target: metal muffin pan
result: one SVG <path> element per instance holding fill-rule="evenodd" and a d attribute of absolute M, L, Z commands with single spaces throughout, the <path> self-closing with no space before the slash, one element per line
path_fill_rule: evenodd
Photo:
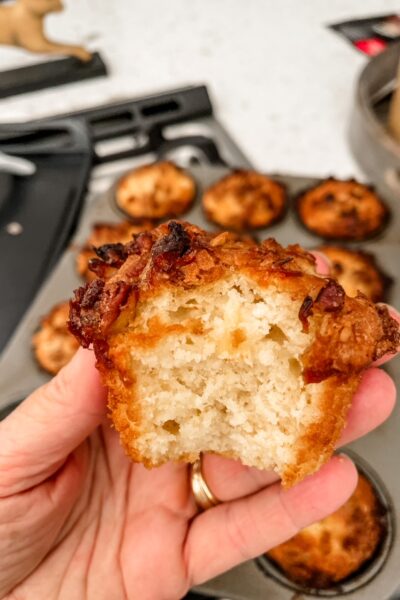
<path fill-rule="evenodd" d="M 56 303 L 71 297 L 72 291 L 83 283 L 75 270 L 75 259 L 77 250 L 86 240 L 95 222 L 118 222 L 124 216 L 115 204 L 115 181 L 133 165 L 128 161 L 124 161 L 109 167 L 104 166 L 97 168 L 103 170 L 90 190 L 77 232 L 72 242 L 37 295 L 0 358 L 0 411 L 6 412 L 10 406 L 21 401 L 31 391 L 48 380 L 49 376 L 38 368 L 31 350 L 31 338 L 41 319 Z M 396 530 L 396 524 L 400 523 L 400 481 L 398 464 L 400 455 L 400 409 L 397 408 L 391 418 L 377 430 L 350 446 L 351 450 L 365 461 L 365 471 L 377 474 L 378 479 L 373 480 L 379 489 L 379 480 L 383 482 L 381 493 L 390 507 L 392 539 L 385 560 L 381 560 L 375 576 L 361 587 L 347 592 L 352 599 L 384 600 L 392 597 L 400 582 L 400 538 Z M 240 600 L 291 600 L 295 592 L 265 573 L 256 561 L 250 561 L 197 588 L 203 594 Z M 362 243 L 345 244 L 349 247 L 362 248 L 373 253 L 387 274 L 394 279 L 388 299 L 392 304 L 400 306 L 400 263 L 398 256 L 400 245 L 400 207 L 394 201 L 388 201 L 392 216 L 387 228 L 379 237 Z M 289 207 L 285 219 L 271 227 L 256 231 L 259 240 L 274 236 L 282 244 L 298 243 L 305 247 L 312 248 L 323 243 L 321 239 L 304 229 L 299 222 L 294 210 L 294 199 L 300 191 L 317 183 L 320 179 L 281 175 L 271 175 L 286 186 L 289 198 Z M 197 198 L 190 211 L 183 218 L 202 227 L 214 230 L 219 229 L 207 221 L 202 211 L 200 199 L 203 190 L 229 172 L 229 168 L 204 165 L 187 168 L 196 180 Z M 397 358 L 386 368 L 400 388 L 400 366 Z M 301 599 L 316 597 L 305 591 L 301 591 Z M 335 594 L 339 598 L 346 592 L 343 587 L 343 593 Z M 110 176 L 114 182 L 110 188 Z"/>

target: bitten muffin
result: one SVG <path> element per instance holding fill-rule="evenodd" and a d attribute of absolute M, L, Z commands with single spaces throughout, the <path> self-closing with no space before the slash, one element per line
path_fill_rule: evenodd
<path fill-rule="evenodd" d="M 382 230 L 388 219 L 389 213 L 386 206 L 373 189 L 352 179 L 346 181 L 330 178 L 318 185 L 306 191 L 298 197 L 296 204 L 298 215 L 305 227 L 318 236 L 328 239 L 361 240 L 374 236 Z"/>
<path fill-rule="evenodd" d="M 45 316 L 41 320 L 39 328 L 32 338 L 32 344 L 35 357 L 38 363 L 42 369 L 53 375 L 57 374 L 61 368 L 69 362 L 79 347 L 79 344 L 74 336 L 70 332 L 67 326 L 67 322 L 69 314 L 69 302 L 63 302 L 53 307 L 51 311 Z"/>
<path fill-rule="evenodd" d="M 386 531 L 385 512 L 371 484 L 363 475 L 359 475 L 357 488 L 349 500 L 334 514 L 304 529 L 290 540 L 266 553 L 284 572 L 289 579 L 306 587 L 321 589 L 332 587 L 346 579 L 361 569 L 366 562 L 371 559 L 381 544 Z"/>
<path fill-rule="evenodd" d="M 386 290 L 390 286 L 391 280 L 377 265 L 375 258 L 372 254 L 359 250 L 351 250 L 347 248 L 335 246 L 322 246 L 317 249 L 326 255 L 332 262 L 331 274 L 340 284 L 344 289 L 347 295 L 354 297 L 359 291 L 365 295 L 374 302 L 380 302 L 384 300 Z"/>
<path fill-rule="evenodd" d="M 109 244 L 121 243 L 123 244 L 131 240 L 133 235 L 152 228 L 152 221 L 146 221 L 139 224 L 134 224 L 128 221 L 123 221 L 119 223 L 98 223 L 94 224 L 90 235 L 76 257 L 76 267 L 78 274 L 87 281 L 91 281 L 97 277 L 96 273 L 91 270 L 90 260 L 95 269 L 98 256 L 95 249 Z M 107 271 L 111 274 L 114 270 L 110 266 Z"/>
<path fill-rule="evenodd" d="M 116 200 L 118 207 L 133 219 L 151 219 L 155 220 L 182 215 L 189 209 L 195 197 L 196 189 L 194 179 L 185 171 L 171 162 L 165 161 L 139 167 L 129 172 L 118 182 L 116 190 Z"/>
<path fill-rule="evenodd" d="M 201 452 L 211 452 L 241 460 L 244 464 L 277 471 L 286 487 L 292 485 L 319 468 L 330 456 L 346 422 L 346 416 L 363 370 L 384 353 L 395 351 L 400 342 L 399 327 L 383 305 L 374 306 L 366 297 L 348 298 L 337 281 L 316 275 L 314 257 L 296 245 L 285 249 L 272 239 L 256 244 L 246 242 L 229 233 L 210 235 L 194 225 L 173 221 L 134 237 L 132 242 L 110 251 L 110 262 L 119 269 L 109 280 L 96 280 L 77 290 L 71 303 L 70 328 L 84 346 L 93 345 L 104 383 L 109 391 L 109 405 L 113 422 L 130 457 L 151 467 L 170 461 L 196 461 Z"/>
<path fill-rule="evenodd" d="M 286 194 L 285 189 L 281 184 L 262 174 L 254 171 L 237 170 L 218 181 L 205 191 L 203 198 L 203 208 L 208 220 L 224 228 L 232 229 L 237 231 L 267 227 L 280 219 L 284 215 L 286 204 Z"/>

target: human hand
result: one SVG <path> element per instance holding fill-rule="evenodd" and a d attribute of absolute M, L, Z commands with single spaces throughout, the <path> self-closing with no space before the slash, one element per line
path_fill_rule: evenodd
<path fill-rule="evenodd" d="M 288 491 L 282 491 L 274 474 L 256 470 L 216 456 L 206 456 L 203 465 L 204 475 L 212 490 L 223 503 L 199 515 L 190 490 L 187 465 L 170 464 L 149 471 L 139 464 L 133 464 L 124 455 L 117 436 L 107 422 L 105 393 L 100 384 L 92 352 L 81 350 L 66 368 L 48 384 L 36 391 L 0 424 L 0 597 L 10 599 L 102 599 L 139 598 L 144 600 L 180 598 L 191 587 L 267 550 L 294 535 L 298 530 L 336 510 L 353 492 L 357 477 L 355 468 L 347 457 L 335 457 L 317 473 Z M 346 443 L 368 432 L 388 417 L 395 403 L 395 388 L 388 375 L 375 367 L 365 372 L 351 409 L 341 443 Z"/>

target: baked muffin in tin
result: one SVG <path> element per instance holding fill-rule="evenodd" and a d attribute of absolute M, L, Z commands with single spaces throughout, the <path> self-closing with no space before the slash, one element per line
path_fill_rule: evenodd
<path fill-rule="evenodd" d="M 89 261 L 96 259 L 97 255 L 94 249 L 109 244 L 114 244 L 119 243 L 123 244 L 129 242 L 134 234 L 140 233 L 152 229 L 152 221 L 145 221 L 141 223 L 133 223 L 126 220 L 118 223 L 95 223 L 88 238 L 76 256 L 76 267 L 78 274 L 87 281 L 91 281 L 96 278 L 96 274 L 90 270 L 90 266 Z"/>
<path fill-rule="evenodd" d="M 383 540 L 386 530 L 385 509 L 381 504 L 372 485 L 364 475 L 359 474 L 359 480 L 355 491 L 351 497 L 338 511 L 326 518 L 304 529 L 288 541 L 269 551 L 267 555 L 285 574 L 290 580 L 309 588 L 324 589 L 332 587 L 359 571 L 377 552 Z"/>
<path fill-rule="evenodd" d="M 362 240 L 375 236 L 384 228 L 388 220 L 389 214 L 388 208 L 372 188 L 358 182 L 353 179 L 347 180 L 341 180 L 333 178 L 329 178 L 319 184 L 305 191 L 296 199 L 296 207 L 299 218 L 304 226 L 313 233 L 325 239 Z"/>
<path fill-rule="evenodd" d="M 202 202 L 204 211 L 208 219 L 221 227 L 238 231 L 267 227 L 281 219 L 285 212 L 286 206 L 286 192 L 284 186 L 270 178 L 258 172 L 247 170 L 237 170 L 219 180 L 205 191 Z"/>
<path fill-rule="evenodd" d="M 196 186 L 193 177 L 181 168 L 169 161 L 161 161 L 136 168 L 124 175 L 117 183 L 115 194 L 117 206 L 132 219 L 136 220 L 149 219 L 156 220 L 179 216 L 188 211 L 196 195 Z"/>
<path fill-rule="evenodd" d="M 32 344 L 35 357 L 38 363 L 42 369 L 53 375 L 57 374 L 63 366 L 69 362 L 78 349 L 79 345 L 77 341 L 67 328 L 67 321 L 69 317 L 69 302 L 67 301 L 55 305 L 48 314 L 41 319 L 39 328 L 32 338 Z"/>
<path fill-rule="evenodd" d="M 361 250 L 355 250 L 343 247 L 331 245 L 326 245 L 316 248 L 325 254 L 331 261 L 331 274 L 339 283 L 344 289 L 349 296 L 355 297 L 359 291 L 374 302 L 379 302 L 384 301 L 387 291 L 391 283 L 391 278 L 384 273 L 377 264 L 374 255 Z"/>

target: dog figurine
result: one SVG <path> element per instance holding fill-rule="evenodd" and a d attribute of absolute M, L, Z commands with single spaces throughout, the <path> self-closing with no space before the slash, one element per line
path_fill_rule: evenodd
<path fill-rule="evenodd" d="M 62 0 L 16 0 L 12 5 L 0 6 L 0 44 L 20 47 L 35 53 L 47 53 L 73 56 L 86 63 L 92 59 L 92 54 L 82 47 L 73 45 L 59 43 L 51 41 L 47 38 L 44 29 L 44 21 L 47 14 L 53 12 L 59 12 L 63 10 Z"/>

